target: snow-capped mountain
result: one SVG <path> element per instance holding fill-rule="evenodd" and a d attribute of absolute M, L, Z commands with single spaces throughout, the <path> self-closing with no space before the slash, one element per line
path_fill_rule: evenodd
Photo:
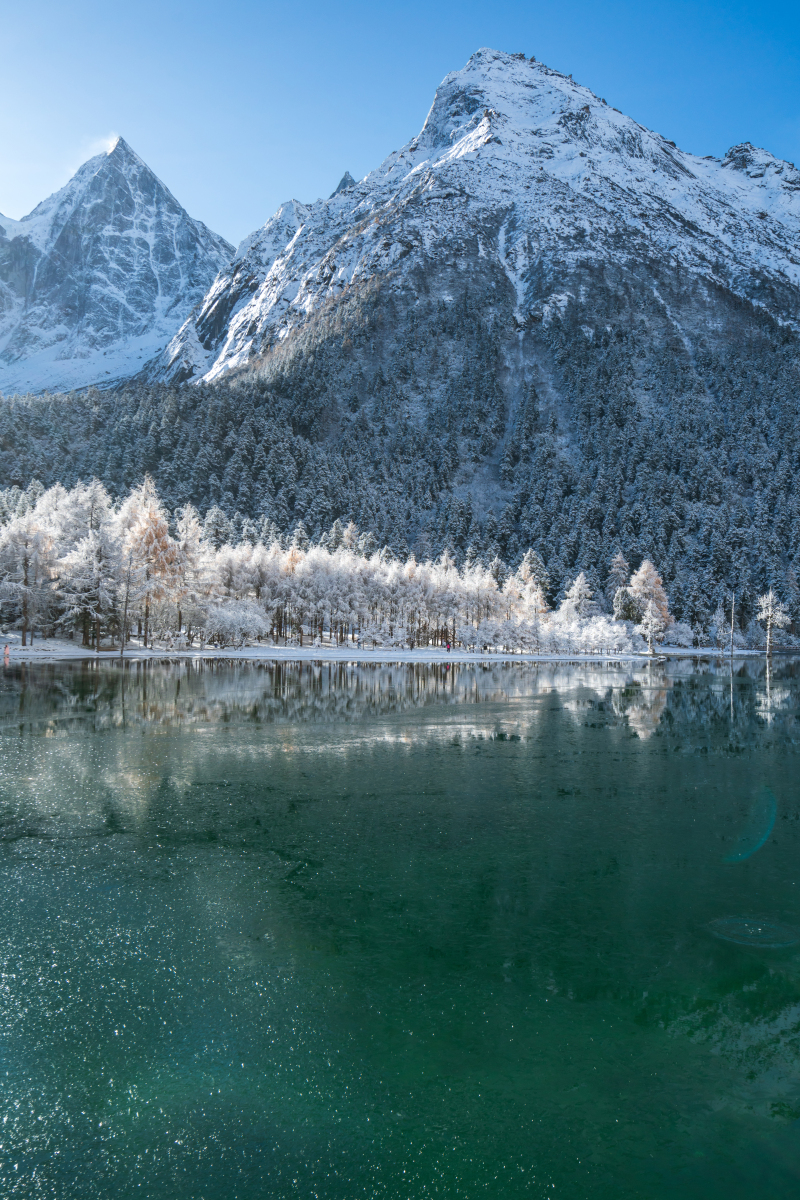
<path fill-rule="evenodd" d="M 357 184 L 347 175 L 331 197 L 306 206 L 292 200 L 244 243 L 160 357 L 147 368 L 151 379 L 214 381 L 258 359 L 314 315 L 367 284 L 378 282 L 397 292 L 453 299 L 453 268 L 466 280 L 477 271 L 506 292 L 515 328 L 528 329 L 579 297 L 587 270 L 639 270 L 646 263 L 682 270 L 705 286 L 749 299 L 795 329 L 800 325 L 800 171 L 747 142 L 732 148 L 722 160 L 687 153 L 613 108 L 567 76 L 523 56 L 482 49 L 441 84 L 421 133 Z"/>
<path fill-rule="evenodd" d="M 0 216 L 0 391 L 63 389 L 130 376 L 170 339 L 231 257 L 234 248 L 200 222 L 192 219 L 125 140 L 119 137 L 111 149 L 87 161 L 66 185 L 19 221 Z"/>

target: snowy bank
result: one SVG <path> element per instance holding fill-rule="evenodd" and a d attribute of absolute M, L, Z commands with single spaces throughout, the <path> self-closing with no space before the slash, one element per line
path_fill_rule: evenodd
<path fill-rule="evenodd" d="M 122 660 L 118 649 L 94 651 L 68 639 L 37 639 L 33 646 L 22 647 L 19 632 L 7 634 L 3 644 L 9 645 L 9 663 L 84 660 L 93 662 L 203 660 L 268 661 L 336 661 L 352 663 L 458 663 L 615 662 L 656 663 L 661 659 L 728 658 L 728 652 L 715 647 L 688 648 L 663 646 L 651 657 L 645 653 L 543 654 L 503 652 L 475 652 L 435 647 L 408 649 L 388 647 L 372 649 L 327 644 L 311 646 L 261 644 L 237 648 L 217 648 L 212 646 L 184 648 L 159 647 L 144 649 L 134 643 L 127 645 Z M 745 649 L 734 649 L 734 659 L 763 657 L 763 652 Z"/>

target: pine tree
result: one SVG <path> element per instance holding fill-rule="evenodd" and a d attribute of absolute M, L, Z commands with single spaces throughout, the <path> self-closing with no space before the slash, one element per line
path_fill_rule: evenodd
<path fill-rule="evenodd" d="M 214 549 L 218 549 L 222 546 L 234 542 L 234 530 L 232 522 L 217 504 L 210 507 L 205 518 L 203 530 L 204 536 Z"/>
<path fill-rule="evenodd" d="M 80 618 L 83 629 L 83 645 L 89 645 L 88 630 L 92 627 L 95 650 L 99 653 L 103 622 L 108 623 L 116 610 L 117 594 L 122 564 L 122 549 L 119 537 L 110 520 L 105 520 L 92 530 L 59 562 L 61 596 L 68 607 L 69 614 Z"/>
<path fill-rule="evenodd" d="M 598 610 L 593 597 L 593 592 L 588 583 L 585 573 L 581 571 L 567 590 L 559 612 L 570 619 L 584 619 Z"/>
<path fill-rule="evenodd" d="M 192 505 L 186 505 L 180 512 L 176 525 L 175 594 L 178 603 L 177 622 L 177 633 L 181 635 L 183 622 L 182 605 L 187 601 L 192 607 L 196 606 L 200 595 L 203 570 L 204 537 L 198 514 Z"/>
<path fill-rule="evenodd" d="M 47 530 L 41 527 L 34 512 L 27 505 L 24 514 L 13 518 L 0 531 L 0 597 L 11 600 L 20 615 L 22 645 L 26 646 L 28 633 L 37 615 L 44 605 L 54 563 L 53 539 Z"/>
<path fill-rule="evenodd" d="M 617 550 L 610 562 L 605 594 L 611 607 L 613 605 L 614 599 L 619 589 L 629 586 L 631 575 L 630 566 L 621 551 Z"/>
<path fill-rule="evenodd" d="M 538 588 L 546 598 L 550 587 L 550 577 L 543 560 L 535 549 L 531 548 L 525 552 L 517 572 L 524 583 L 534 583 Z"/>

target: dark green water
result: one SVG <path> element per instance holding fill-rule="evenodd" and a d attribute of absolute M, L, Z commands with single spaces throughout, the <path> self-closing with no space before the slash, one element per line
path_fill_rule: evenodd
<path fill-rule="evenodd" d="M 705 665 L 643 670 L 516 666 L 503 668 L 268 666 L 16 667 L 0 676 L 0 856 L 3 890 L 0 972 L 0 1196 L 13 1197 L 284 1198 L 426 1197 L 795 1198 L 800 1184 L 800 941 L 799 675 L 785 662 L 766 681 L 761 663 L 734 674 Z"/>

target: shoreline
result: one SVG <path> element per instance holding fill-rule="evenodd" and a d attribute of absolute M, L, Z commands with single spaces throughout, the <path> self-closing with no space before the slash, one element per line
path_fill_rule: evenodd
<path fill-rule="evenodd" d="M 703 658 L 730 659 L 730 652 L 713 647 L 690 648 L 662 647 L 652 657 L 645 653 L 609 654 L 543 654 L 504 652 L 472 652 L 461 650 L 446 651 L 437 647 L 411 650 L 396 648 L 359 649 L 354 646 L 262 646 L 218 649 L 213 647 L 180 649 L 128 647 L 122 657 L 117 649 L 97 652 L 61 639 L 44 639 L 24 648 L 10 637 L 8 666 L 24 662 L 83 662 L 108 663 L 174 661 L 186 660 L 271 662 L 278 661 L 308 661 L 354 663 L 439 664 L 516 663 L 635 663 L 644 665 L 662 660 Z M 733 659 L 747 660 L 765 657 L 762 650 L 736 649 Z M 797 652 L 776 650 L 775 654 L 782 656 Z"/>

